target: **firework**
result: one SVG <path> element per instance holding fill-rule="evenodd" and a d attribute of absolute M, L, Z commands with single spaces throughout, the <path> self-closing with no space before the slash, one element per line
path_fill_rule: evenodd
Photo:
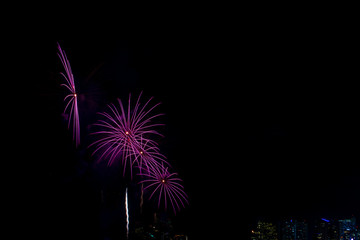
<path fill-rule="evenodd" d="M 61 74 L 64 78 L 67 81 L 63 84 L 60 85 L 63 86 L 70 92 L 69 94 L 65 96 L 64 101 L 66 104 L 64 111 L 64 115 L 67 111 L 69 116 L 68 121 L 68 126 L 69 130 L 71 125 L 72 126 L 73 136 L 73 141 L 75 141 L 76 148 L 80 143 L 80 127 L 78 110 L 77 95 L 75 87 L 74 79 L 70 64 L 64 51 L 61 49 L 60 44 L 58 44 L 58 48 L 59 52 L 58 55 L 60 59 L 65 70 L 65 73 L 61 72 Z"/>
<path fill-rule="evenodd" d="M 99 136 L 101 138 L 93 142 L 89 147 L 95 146 L 95 150 L 93 152 L 93 156 L 97 151 L 102 152 L 99 159 L 108 159 L 108 165 L 114 164 L 114 161 L 121 160 L 123 167 L 123 175 L 125 175 L 126 166 L 129 166 L 132 174 L 132 168 L 135 163 L 141 168 L 144 163 L 147 167 L 155 165 L 155 159 L 162 159 L 163 157 L 158 150 L 157 143 L 150 137 L 156 135 L 163 136 L 155 130 L 153 128 L 164 124 L 152 123 L 152 120 L 162 115 L 163 114 L 150 115 L 153 110 L 160 104 L 158 103 L 151 107 L 148 106 L 152 98 L 150 98 L 142 107 L 140 103 L 141 94 L 140 94 L 133 109 L 131 109 L 131 94 L 129 97 L 127 108 L 126 110 L 120 99 L 118 101 L 120 111 L 114 104 L 108 105 L 110 112 L 99 113 L 106 119 L 99 120 L 95 125 L 103 129 L 93 133 Z"/>
<path fill-rule="evenodd" d="M 127 235 L 127 239 L 129 239 L 129 215 L 128 200 L 128 188 L 126 188 L 125 197 L 125 201 L 126 217 L 126 223 Z"/>
<path fill-rule="evenodd" d="M 141 174 L 144 168 L 146 170 L 144 171 L 149 171 L 153 168 L 158 168 L 162 166 L 162 164 L 164 164 L 169 165 L 169 164 L 166 160 L 165 156 L 159 152 L 159 148 L 156 146 L 152 145 L 150 141 L 141 137 L 140 142 L 139 140 L 140 151 L 137 151 L 130 154 L 130 155 L 133 159 L 133 162 L 136 163 L 138 168 Z"/>
<path fill-rule="evenodd" d="M 181 207 L 185 207 L 185 203 L 189 204 L 188 203 L 188 198 L 181 183 L 181 179 L 177 177 L 177 173 L 171 173 L 168 171 L 168 167 L 164 167 L 163 164 L 161 168 L 151 168 L 150 171 L 143 171 L 146 173 L 139 174 L 145 178 L 144 180 L 140 181 L 140 183 L 145 185 L 144 190 L 149 190 L 151 193 L 149 199 L 156 197 L 158 201 L 158 205 L 159 209 L 162 201 L 166 211 L 169 202 L 170 203 L 175 214 L 178 211 L 180 211 Z"/>

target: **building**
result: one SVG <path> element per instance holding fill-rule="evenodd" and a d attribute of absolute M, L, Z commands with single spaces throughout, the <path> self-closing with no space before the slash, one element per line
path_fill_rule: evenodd
<path fill-rule="evenodd" d="M 339 240 L 339 226 L 338 221 L 334 220 L 324 219 L 326 218 L 322 218 L 314 221 L 313 239 L 316 240 Z"/>
<path fill-rule="evenodd" d="M 279 240 L 278 237 L 276 225 L 272 223 L 273 222 L 259 220 L 257 223 L 257 225 L 256 230 L 253 230 L 251 236 L 251 240 Z"/>
<path fill-rule="evenodd" d="M 309 239 L 308 234 L 308 225 L 306 221 L 305 220 L 289 219 L 288 220 L 282 221 L 281 224 L 281 240 L 307 240 Z"/>
<path fill-rule="evenodd" d="M 305 220 L 297 218 L 289 218 L 278 221 L 276 223 L 263 219 L 258 221 L 255 229 L 251 231 L 251 240 L 360 240 L 360 229 L 356 222 L 356 217 L 351 217 L 353 218 L 341 219 L 332 218 L 330 219 L 325 218 L 311 219 L 309 223 Z"/>
<path fill-rule="evenodd" d="M 188 240 L 188 236 L 186 235 L 180 234 L 178 234 L 174 236 L 174 240 Z"/>
<path fill-rule="evenodd" d="M 347 219 L 343 219 L 339 220 L 339 239 L 342 240 L 360 240 L 358 237 L 359 233 L 358 235 L 356 224 L 356 220 L 354 216 L 353 218 Z"/>

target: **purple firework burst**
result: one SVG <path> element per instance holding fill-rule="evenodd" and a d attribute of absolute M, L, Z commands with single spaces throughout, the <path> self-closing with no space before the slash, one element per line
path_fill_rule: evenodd
<path fill-rule="evenodd" d="M 155 130 L 153 128 L 164 124 L 152 123 L 152 120 L 164 114 L 151 115 L 151 112 L 160 104 L 158 103 L 151 107 L 147 107 L 152 99 L 151 97 L 142 107 L 140 103 L 141 94 L 140 94 L 133 109 L 131 109 L 131 94 L 129 97 L 127 108 L 126 110 L 120 99 L 118 101 L 120 112 L 114 104 L 108 105 L 110 112 L 99 113 L 106 119 L 100 120 L 94 125 L 101 127 L 102 129 L 93 133 L 102 137 L 94 142 L 88 147 L 95 146 L 95 150 L 93 151 L 93 155 L 97 152 L 101 152 L 100 160 L 107 159 L 110 166 L 114 161 L 121 160 L 124 168 L 123 173 L 124 176 L 127 165 L 130 167 L 132 177 L 132 168 L 135 163 L 141 168 L 144 165 L 148 168 L 156 165 L 156 160 L 165 161 L 164 156 L 160 154 L 156 142 L 149 137 L 155 135 L 163 136 Z"/>
<path fill-rule="evenodd" d="M 167 161 L 165 156 L 159 152 L 159 148 L 156 146 L 151 144 L 151 142 L 147 139 L 141 138 L 139 144 L 140 148 L 140 151 L 134 151 L 128 156 L 132 158 L 134 163 L 137 163 L 137 167 L 138 167 L 140 171 L 140 175 L 142 172 L 144 168 L 145 170 L 146 171 L 150 171 L 151 168 L 157 168 L 161 167 L 164 163 L 167 165 L 169 165 Z"/>
<path fill-rule="evenodd" d="M 64 100 L 66 104 L 64 111 L 64 115 L 67 111 L 68 117 L 68 127 L 70 130 L 70 125 L 72 126 L 73 134 L 73 141 L 75 141 L 75 144 L 77 148 L 80 143 L 80 127 L 78 110 L 77 95 L 75 87 L 74 79 L 70 64 L 64 51 L 61 49 L 60 44 L 58 44 L 58 48 L 59 52 L 58 55 L 60 59 L 65 70 L 65 73 L 61 72 L 61 74 L 64 78 L 66 81 L 66 83 L 60 85 L 68 89 L 70 93 L 69 94 L 65 96 Z"/>
<path fill-rule="evenodd" d="M 169 202 L 170 203 L 175 214 L 178 211 L 180 211 L 181 207 L 185 207 L 185 203 L 189 204 L 188 203 L 188 198 L 181 183 L 181 179 L 177 177 L 177 173 L 170 173 L 167 167 L 163 166 L 159 168 L 150 168 L 149 171 L 145 171 L 141 174 L 145 179 L 139 182 L 145 185 L 144 190 L 149 190 L 151 193 L 149 199 L 155 196 L 158 201 L 158 207 L 160 207 L 162 200 L 166 211 Z"/>

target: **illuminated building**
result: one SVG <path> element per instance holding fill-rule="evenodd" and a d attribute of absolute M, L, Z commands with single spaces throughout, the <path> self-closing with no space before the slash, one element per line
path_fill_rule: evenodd
<path fill-rule="evenodd" d="M 305 220 L 301 220 L 289 219 L 291 220 L 286 220 L 281 223 L 281 236 L 282 236 L 281 240 L 308 240 L 308 225 L 306 221 Z"/>
<path fill-rule="evenodd" d="M 278 240 L 277 232 L 276 227 L 272 222 L 262 221 L 258 221 L 256 229 L 257 230 L 253 230 L 252 233 L 251 240 Z"/>
<path fill-rule="evenodd" d="M 187 235 L 177 234 L 179 235 L 175 235 L 174 238 L 174 240 L 188 240 L 188 239 Z"/>
<path fill-rule="evenodd" d="M 339 220 L 339 232 L 340 240 L 359 240 L 358 237 L 356 225 L 356 220 L 354 216 L 353 218 L 349 219 L 345 219 Z"/>
<path fill-rule="evenodd" d="M 360 229 L 356 222 L 356 217 L 338 220 L 333 218 L 329 219 L 325 218 L 311 219 L 309 224 L 306 220 L 291 218 L 278 221 L 275 225 L 273 222 L 262 220 L 258 221 L 255 229 L 251 231 L 251 240 L 360 240 Z"/>
<path fill-rule="evenodd" d="M 339 240 L 339 230 L 338 221 L 322 218 L 320 219 L 315 221 L 314 224 L 314 228 L 313 239 L 316 240 Z"/>

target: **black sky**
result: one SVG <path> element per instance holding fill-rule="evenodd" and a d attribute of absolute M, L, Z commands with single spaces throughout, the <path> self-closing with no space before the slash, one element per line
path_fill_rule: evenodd
<path fill-rule="evenodd" d="M 44 235 L 84 228 L 89 236 L 98 229 L 104 217 L 99 216 L 99 188 L 104 184 L 111 188 L 111 177 L 99 177 L 90 158 L 79 157 L 87 154 L 86 146 L 82 146 L 80 154 L 71 144 L 71 137 L 61 118 L 63 91 L 59 74 L 62 68 L 56 54 L 58 41 L 68 55 L 79 91 L 83 91 L 80 113 L 82 130 L 82 143 L 87 144 L 87 126 L 96 120 L 96 112 L 104 110 L 106 105 L 117 98 L 126 99 L 129 93 L 136 95 L 143 91 L 144 95 L 162 103 L 159 110 L 165 114 L 163 121 L 167 124 L 162 130 L 165 136 L 160 145 L 182 178 L 190 199 L 190 205 L 179 218 L 178 225 L 192 236 L 234 234 L 238 225 L 247 229 L 258 216 L 306 216 L 359 214 L 359 175 L 357 167 L 358 93 L 356 86 L 353 31 L 348 24 L 352 19 L 339 21 L 335 16 L 293 14 L 233 13 L 206 13 L 181 10 L 138 19 L 121 17 L 109 20 L 111 24 L 96 19 L 77 21 L 69 29 L 58 22 L 38 28 L 31 34 L 25 33 L 18 39 L 21 45 L 16 53 L 17 70 L 23 68 L 25 74 L 14 72 L 15 85 L 22 85 L 24 100 L 17 106 L 19 117 L 25 124 L 29 148 L 18 167 L 19 177 L 23 177 L 27 191 L 17 205 L 21 215 L 40 215 L 39 225 L 43 225 L 48 229 Z M 113 174 L 115 185 L 122 181 Z M 62 226 L 60 217 L 70 222 Z M 19 205 L 23 205 L 23 200 L 27 203 L 24 211 Z"/>

